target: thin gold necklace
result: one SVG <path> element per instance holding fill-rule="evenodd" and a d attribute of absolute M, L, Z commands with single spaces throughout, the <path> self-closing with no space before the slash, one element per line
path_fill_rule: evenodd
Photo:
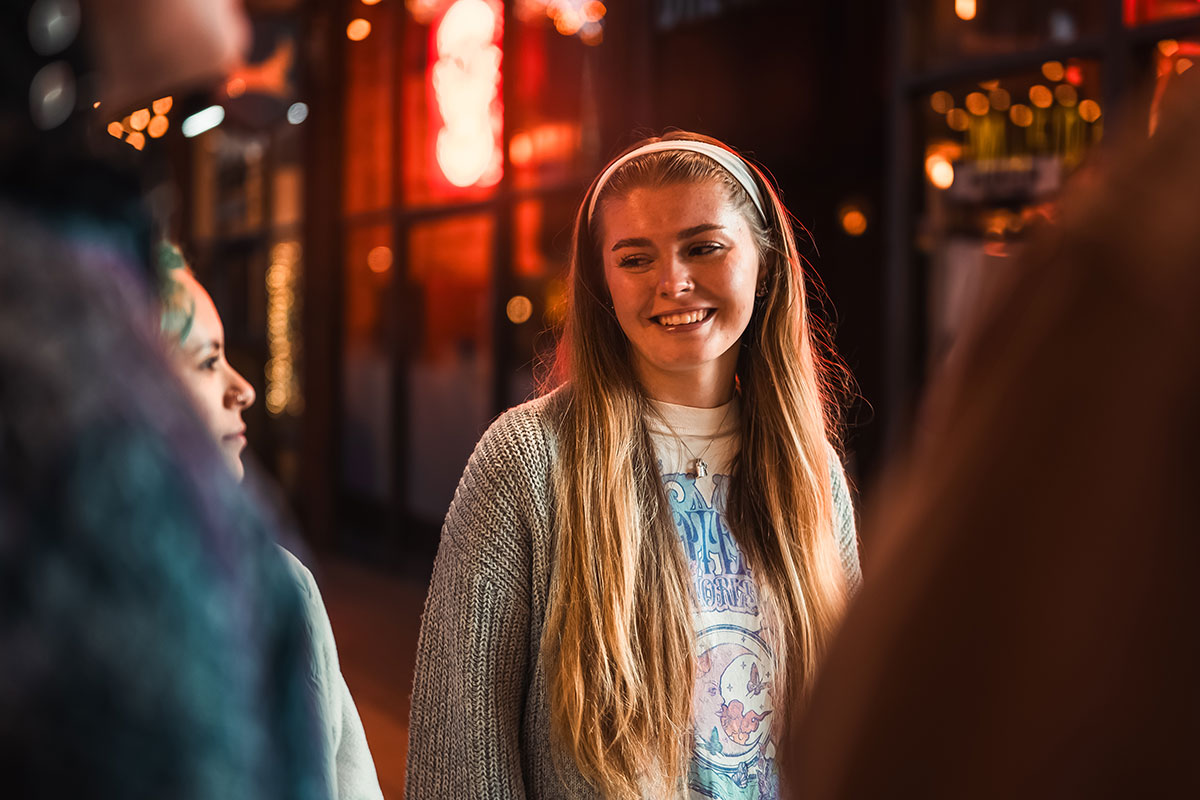
<path fill-rule="evenodd" d="M 733 406 L 733 399 L 727 405 L 726 411 L 717 427 L 716 431 L 699 455 L 694 452 L 677 432 L 658 408 L 654 406 L 654 411 L 659 418 L 692 458 L 692 471 L 685 473 L 688 478 L 695 479 L 706 477 L 709 473 L 709 467 L 703 458 L 723 429 L 724 425 Z"/>

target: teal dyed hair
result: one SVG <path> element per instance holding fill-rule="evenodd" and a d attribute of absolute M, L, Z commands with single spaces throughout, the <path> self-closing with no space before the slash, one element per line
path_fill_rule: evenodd
<path fill-rule="evenodd" d="M 155 263 L 161 308 L 160 325 L 162 332 L 180 343 L 185 341 L 193 325 L 195 316 L 195 300 L 190 295 L 186 287 L 177 277 L 181 273 L 191 274 L 180 248 L 167 240 L 163 240 L 156 248 Z"/>

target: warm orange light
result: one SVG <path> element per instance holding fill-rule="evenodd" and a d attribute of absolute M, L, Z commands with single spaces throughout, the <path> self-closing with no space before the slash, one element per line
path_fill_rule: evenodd
<path fill-rule="evenodd" d="M 1081 118 L 1086 122 L 1094 122 L 1100 118 L 1101 114 L 1101 108 L 1096 101 L 1089 99 L 1085 99 L 1079 103 L 1078 112 Z"/>
<path fill-rule="evenodd" d="M 988 98 L 980 92 L 973 92 L 968 94 L 965 100 L 965 105 L 968 111 L 977 116 L 985 115 L 989 110 L 990 106 Z"/>
<path fill-rule="evenodd" d="M 366 6 L 372 6 L 378 4 L 381 0 L 361 0 L 362 4 Z"/>
<path fill-rule="evenodd" d="M 1083 82 L 1083 72 L 1080 66 L 1076 64 L 1071 64 L 1066 68 L 1065 77 L 1068 82 L 1075 86 L 1080 86 Z"/>
<path fill-rule="evenodd" d="M 1027 127 L 1033 123 L 1033 112 L 1029 107 L 1023 104 L 1015 104 L 1010 108 L 1009 115 L 1013 123 L 1019 127 Z"/>
<path fill-rule="evenodd" d="M 1177 41 L 1173 39 L 1166 39 L 1159 41 L 1157 46 L 1160 53 L 1165 57 L 1172 57 L 1179 49 L 1179 45 Z"/>
<path fill-rule="evenodd" d="M 936 187 L 944 190 L 949 188 L 953 183 L 955 175 L 953 165 L 943 154 L 936 152 L 927 157 L 925 164 L 926 174 L 931 183 Z"/>
<path fill-rule="evenodd" d="M 605 17 L 607 9 L 603 2 L 596 0 L 592 0 L 584 5 L 583 10 L 583 16 L 587 22 L 597 22 Z"/>
<path fill-rule="evenodd" d="M 1050 81 L 1057 82 L 1063 80 L 1065 73 L 1064 65 L 1058 61 L 1047 61 L 1042 66 L 1042 72 L 1046 79 Z"/>
<path fill-rule="evenodd" d="M 528 297 L 521 295 L 516 295 L 510 299 L 506 305 L 506 314 L 508 319 L 515 324 L 520 324 L 525 322 L 531 317 L 532 311 L 532 304 Z"/>
<path fill-rule="evenodd" d="M 141 132 L 134 132 L 130 133 L 125 141 L 139 151 L 143 150 L 146 142 L 145 137 Z"/>
<path fill-rule="evenodd" d="M 952 129 L 958 131 L 966 131 L 969 126 L 969 120 L 967 112 L 963 109 L 959 108 L 952 108 L 946 115 L 947 125 Z"/>
<path fill-rule="evenodd" d="M 384 273 L 392 266 L 393 260 L 393 254 L 390 248 L 386 246 L 377 246 L 370 250 L 367 257 L 367 263 L 368 267 L 372 272 L 379 273 Z"/>
<path fill-rule="evenodd" d="M 868 226 L 868 222 L 864 213 L 858 208 L 854 206 L 847 206 L 843 211 L 840 221 L 844 231 L 850 236 L 857 237 L 866 232 Z"/>
<path fill-rule="evenodd" d="M 977 9 L 976 6 L 976 0 L 955 0 L 955 13 L 961 19 L 969 21 L 975 18 Z"/>
<path fill-rule="evenodd" d="M 528 164 L 533 160 L 534 150 L 532 138 L 529 133 L 521 132 L 514 135 L 510 143 L 510 159 L 514 165 L 523 166 Z"/>
<path fill-rule="evenodd" d="M 943 91 L 937 91 L 930 97 L 930 105 L 935 112 L 943 115 L 950 111 L 954 106 L 954 101 L 952 96 L 949 92 Z"/>
<path fill-rule="evenodd" d="M 148 109 L 143 108 L 133 112 L 130 116 L 130 126 L 133 130 L 138 131 L 144 130 L 150 121 L 151 115 Z"/>
<path fill-rule="evenodd" d="M 150 121 L 148 125 L 147 132 L 151 138 L 160 138 L 165 134 L 169 127 L 169 123 L 166 117 L 161 115 L 155 115 Z"/>
<path fill-rule="evenodd" d="M 1177 74 L 1182 74 L 1193 66 L 1193 61 L 1187 58 L 1179 58 L 1176 63 L 1175 67 Z"/>
<path fill-rule="evenodd" d="M 601 44 L 603 41 L 603 27 L 597 23 L 589 23 L 579 30 L 579 38 L 585 45 L 594 46 Z"/>
<path fill-rule="evenodd" d="M 239 77 L 235 77 L 226 82 L 226 94 L 231 98 L 237 98 L 244 94 L 246 87 L 245 80 Z"/>
<path fill-rule="evenodd" d="M 361 41 L 368 37 L 371 31 L 371 24 L 368 20 L 361 18 L 356 18 L 347 25 L 346 32 L 347 38 L 352 41 Z"/>
<path fill-rule="evenodd" d="M 1078 101 L 1078 94 L 1074 86 L 1067 84 L 1061 84 L 1055 88 L 1054 95 L 1058 102 L 1065 107 L 1074 107 Z"/>
<path fill-rule="evenodd" d="M 167 96 L 156 100 L 152 103 L 151 107 L 155 115 L 166 115 L 171 109 L 173 105 L 173 97 Z"/>
<path fill-rule="evenodd" d="M 1000 112 L 1005 112 L 1011 107 L 1011 96 L 1009 92 L 1002 88 L 997 88 L 989 92 L 988 99 L 992 108 Z"/>
<path fill-rule="evenodd" d="M 1030 88 L 1029 93 L 1030 100 L 1033 105 L 1039 108 L 1049 108 L 1053 102 L 1053 96 L 1050 90 L 1043 85 L 1035 85 Z"/>
<path fill-rule="evenodd" d="M 100 101 L 96 101 L 92 104 L 93 109 L 97 109 L 100 105 Z"/>
<path fill-rule="evenodd" d="M 114 137 L 119 139 L 123 137 L 125 130 L 120 122 L 114 121 L 107 126 L 108 133 Z"/>
<path fill-rule="evenodd" d="M 999 88 L 1000 82 L 997 78 L 992 80 L 978 82 L 979 87 L 989 92 Z"/>
<path fill-rule="evenodd" d="M 578 13 L 571 9 L 563 9 L 554 20 L 556 29 L 559 33 L 567 36 L 571 36 L 578 32 L 585 22 L 584 18 Z"/>

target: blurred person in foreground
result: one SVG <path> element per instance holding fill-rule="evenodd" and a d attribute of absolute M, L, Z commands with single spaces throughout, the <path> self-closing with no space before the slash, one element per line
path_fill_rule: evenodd
<path fill-rule="evenodd" d="M 213 301 L 186 264 L 177 246 L 162 242 L 157 253 L 162 309 L 161 323 L 173 367 L 222 452 L 226 464 L 240 481 L 245 473 L 241 454 L 247 442 L 242 412 L 253 404 L 256 396 L 253 387 L 226 359 L 224 327 Z M 287 549 L 280 547 L 304 601 L 306 624 L 312 644 L 309 668 L 310 686 L 321 729 L 330 781 L 330 795 L 340 800 L 383 800 L 377 775 L 359 715 L 339 666 L 334 634 L 316 582 L 309 570 Z"/>
<path fill-rule="evenodd" d="M 954 798 L 1200 797 L 1200 637 L 1196 630 L 1200 602 L 1200 493 L 1197 489 L 1200 421 L 1200 76 L 1194 69 L 1164 98 L 1153 137 L 1128 132 L 1095 169 L 1080 175 L 1059 202 L 1059 223 L 1038 233 L 977 321 L 929 397 L 921 437 L 893 471 L 865 526 L 879 548 L 867 581 L 831 651 L 787 767 L 791 797 L 813 800 L 889 797 Z"/>
<path fill-rule="evenodd" d="M 273 525 L 238 486 L 164 359 L 150 293 L 149 228 L 135 168 L 104 151 L 118 144 L 90 114 L 94 87 L 107 113 L 119 117 L 124 103 L 217 78 L 230 66 L 244 36 L 244 22 L 229 4 L 195 0 L 86 3 L 6 0 L 0 7 L 0 373 L 0 770 L 6 797 L 180 798 L 206 800 L 328 797 L 316 723 L 306 688 L 308 647 L 301 599 L 272 540 Z"/>
<path fill-rule="evenodd" d="M 557 357 L 561 387 L 505 413 L 485 433 L 468 464 L 445 522 L 421 629 L 413 695 L 406 791 L 415 798 L 769 798 L 777 796 L 776 741 L 794 699 L 805 696 L 847 600 L 860 578 L 853 508 L 837 451 L 831 365 L 807 303 L 806 277 L 789 216 L 767 177 L 728 146 L 697 134 L 677 132 L 641 143 L 610 163 L 593 182 L 576 215 L 566 328 Z"/>

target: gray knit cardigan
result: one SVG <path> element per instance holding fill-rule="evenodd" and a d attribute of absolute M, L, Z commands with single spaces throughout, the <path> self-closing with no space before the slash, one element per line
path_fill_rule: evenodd
<path fill-rule="evenodd" d="M 488 428 L 469 460 L 444 523 L 420 633 L 411 710 L 405 796 L 413 800 L 431 798 L 599 798 L 567 758 L 555 759 L 547 698 L 547 680 L 540 653 L 552 569 L 553 539 L 552 461 L 556 453 L 553 420 L 565 395 L 561 390 L 505 412 Z M 843 564 L 852 588 L 861 581 L 853 511 L 840 462 L 832 457 L 834 503 Z"/>

